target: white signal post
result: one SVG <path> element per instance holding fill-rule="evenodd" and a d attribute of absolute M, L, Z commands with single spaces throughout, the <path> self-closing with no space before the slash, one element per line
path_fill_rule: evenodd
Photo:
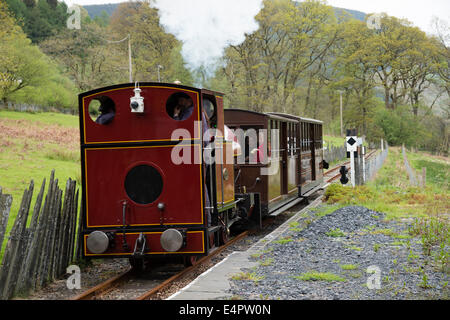
<path fill-rule="evenodd" d="M 354 158 L 354 154 L 357 150 L 358 143 L 357 142 L 357 137 L 355 136 L 347 136 L 346 139 L 346 144 L 347 150 L 350 154 L 350 167 L 351 181 L 352 187 L 355 187 L 355 169 Z"/>
<path fill-rule="evenodd" d="M 365 156 L 365 147 L 363 145 L 363 138 L 361 137 L 362 138 L 358 138 L 358 145 L 359 145 L 361 149 L 362 165 L 362 172 L 363 182 L 365 185 Z"/>

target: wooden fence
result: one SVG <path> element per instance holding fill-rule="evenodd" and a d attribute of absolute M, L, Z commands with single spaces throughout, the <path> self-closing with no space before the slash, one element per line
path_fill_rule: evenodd
<path fill-rule="evenodd" d="M 7 110 L 23 112 L 55 112 L 67 114 L 77 115 L 78 113 L 78 109 L 76 108 L 71 109 L 67 108 L 60 107 L 54 106 L 44 106 L 32 104 L 22 103 L 15 103 L 8 101 L 7 104 L 2 104 L 4 103 L 0 102 L 0 110 Z"/>
<path fill-rule="evenodd" d="M 22 201 L 8 239 L 0 268 L 0 299 L 9 299 L 17 294 L 26 295 L 32 290 L 37 289 L 65 274 L 67 266 L 80 257 L 79 236 L 77 232 L 80 221 L 77 217 L 78 209 L 78 190 L 76 190 L 76 182 L 70 179 L 66 182 L 65 193 L 58 187 L 58 180 L 54 178 L 54 169 L 51 174 L 47 193 L 44 201 L 45 178 L 42 184 L 33 209 L 31 220 L 27 224 L 35 182 L 31 181 L 29 188 L 24 191 Z M 5 232 L 12 200 L 10 195 L 1 194 L 0 188 L 0 249 Z"/>
<path fill-rule="evenodd" d="M 402 145 L 402 153 L 404 161 L 404 164 L 409 177 L 410 185 L 413 186 L 417 186 L 423 188 L 426 186 L 426 170 L 425 166 L 421 171 L 416 172 L 410 165 L 406 154 L 406 150 L 404 145 Z"/>
<path fill-rule="evenodd" d="M 344 146 L 340 147 L 336 147 L 330 144 L 328 144 L 324 150 L 324 160 L 328 162 L 328 163 L 332 163 L 343 159 L 346 159 L 347 154 L 346 153 L 346 147 Z"/>

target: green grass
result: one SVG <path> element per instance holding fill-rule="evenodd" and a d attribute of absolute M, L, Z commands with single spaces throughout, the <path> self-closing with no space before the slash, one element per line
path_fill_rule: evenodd
<path fill-rule="evenodd" d="M 284 238 L 277 240 L 273 241 L 273 243 L 282 244 L 282 245 L 293 241 L 293 239 L 289 238 Z"/>
<path fill-rule="evenodd" d="M 338 228 L 334 229 L 332 229 L 328 232 L 326 234 L 327 236 L 332 237 L 344 237 L 345 235 L 345 233 Z"/>
<path fill-rule="evenodd" d="M 0 119 L 5 118 L 5 119 L 20 120 L 30 121 L 34 123 L 40 123 L 40 125 L 58 125 L 64 127 L 75 128 L 79 128 L 79 117 L 75 115 L 71 115 L 59 113 L 47 112 L 32 113 L 2 110 L 0 110 Z"/>
<path fill-rule="evenodd" d="M 236 280 L 248 280 L 252 281 L 256 284 L 265 278 L 264 276 L 257 276 L 256 273 L 252 272 L 253 273 L 247 272 L 241 272 L 237 274 L 236 274 L 231 277 L 231 279 Z"/>
<path fill-rule="evenodd" d="M 311 272 L 304 273 L 298 276 L 294 276 L 295 279 L 305 281 L 319 281 L 336 282 L 334 281 L 340 282 L 344 282 L 348 281 L 344 278 L 338 275 L 329 272 L 323 273 L 315 271 L 309 271 Z"/>
<path fill-rule="evenodd" d="M 340 265 L 341 269 L 344 270 L 354 270 L 358 269 L 359 266 L 358 265 L 350 264 L 343 264 L 345 265 Z"/>
<path fill-rule="evenodd" d="M 345 138 L 343 137 L 336 136 L 324 135 L 323 138 L 324 142 L 324 146 L 326 146 L 329 144 L 330 144 L 335 147 L 341 147 L 345 145 Z"/>
<path fill-rule="evenodd" d="M 373 180 L 366 185 L 353 188 L 336 184 L 330 186 L 324 194 L 328 204 L 339 205 L 359 205 L 364 206 L 372 210 L 385 213 L 388 220 L 415 217 L 424 217 L 430 215 L 442 214 L 450 211 L 450 196 L 448 190 L 433 182 L 433 178 L 428 182 L 426 188 L 410 187 L 408 175 L 404 166 L 402 156 L 399 148 L 390 148 L 388 158 Z M 436 176 L 441 176 L 435 173 L 429 175 Z M 444 171 L 444 166 L 440 168 Z"/>
<path fill-rule="evenodd" d="M 46 191 L 51 171 L 55 168 L 55 177 L 59 183 L 59 187 L 64 191 L 66 182 L 69 178 L 76 179 L 80 188 L 80 158 L 78 120 L 77 116 L 52 113 L 26 113 L 7 111 L 0 111 L 0 134 L 2 138 L 0 142 L 0 185 L 4 194 L 11 194 L 13 198 L 12 206 L 10 212 L 7 229 L 7 236 L 11 229 L 19 209 L 24 190 L 29 187 L 30 181 L 33 180 L 35 185 L 31 207 L 32 209 L 44 178 L 46 179 Z M 0 260 L 7 242 L 5 238 L 0 254 Z M 29 219 L 31 219 L 32 210 L 30 210 Z"/>
<path fill-rule="evenodd" d="M 450 173 L 450 163 L 442 159 L 436 158 L 424 153 L 415 153 L 407 152 L 407 156 L 410 163 L 413 168 L 420 174 L 422 174 L 422 168 L 426 168 L 426 182 L 428 185 L 435 186 L 442 189 L 447 190 L 449 189 Z"/>

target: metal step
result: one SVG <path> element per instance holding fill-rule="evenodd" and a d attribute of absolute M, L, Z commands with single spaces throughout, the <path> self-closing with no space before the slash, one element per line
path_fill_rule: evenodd
<path fill-rule="evenodd" d="M 213 233 L 219 230 L 221 227 L 220 225 L 216 226 L 212 226 L 208 228 L 208 233 L 210 233 L 208 234 Z"/>
<path fill-rule="evenodd" d="M 292 207 L 299 203 L 303 200 L 303 197 L 299 198 L 297 198 L 294 200 L 283 206 L 272 213 L 268 216 L 273 217 L 278 216 L 278 215 Z"/>

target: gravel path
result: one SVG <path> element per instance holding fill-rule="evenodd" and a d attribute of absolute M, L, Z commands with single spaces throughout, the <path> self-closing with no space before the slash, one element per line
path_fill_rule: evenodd
<path fill-rule="evenodd" d="M 251 258 L 260 262 L 258 268 L 233 276 L 231 292 L 236 299 L 337 299 L 341 300 L 354 299 L 374 300 L 381 299 L 449 299 L 448 271 L 443 272 L 435 259 L 423 255 L 419 238 L 412 238 L 408 233 L 409 221 L 384 221 L 384 214 L 372 211 L 366 208 L 353 206 L 339 209 L 327 215 L 323 215 L 328 206 L 321 206 L 307 212 L 282 235 L 267 245 L 262 252 Z M 369 267 L 376 273 L 367 273 Z"/>

